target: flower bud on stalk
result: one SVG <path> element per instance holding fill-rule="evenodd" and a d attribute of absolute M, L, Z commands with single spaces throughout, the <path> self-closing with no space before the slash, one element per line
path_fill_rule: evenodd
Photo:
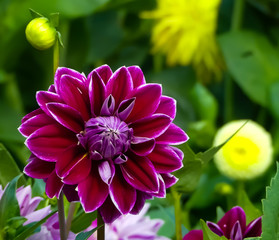
<path fill-rule="evenodd" d="M 56 29 L 52 26 L 51 25 L 48 19 L 44 17 L 38 17 L 40 18 L 36 18 L 29 22 L 27 26 L 25 31 L 26 37 L 29 43 L 35 48 L 39 50 L 45 50 L 53 46 L 55 42 L 56 38 Z"/>

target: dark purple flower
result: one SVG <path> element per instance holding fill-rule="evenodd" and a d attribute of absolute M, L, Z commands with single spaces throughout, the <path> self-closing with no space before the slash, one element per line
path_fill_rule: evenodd
<path fill-rule="evenodd" d="M 241 207 L 237 206 L 230 210 L 221 218 L 217 224 L 211 222 L 207 222 L 207 225 L 211 231 L 215 233 L 220 236 L 224 236 L 228 239 L 233 240 L 243 240 L 244 238 L 260 236 L 262 232 L 261 221 L 261 217 L 256 219 L 251 222 L 246 226 L 246 216 L 244 211 Z M 203 235 L 202 230 L 192 230 L 184 236 L 183 240 L 203 240 Z"/>
<path fill-rule="evenodd" d="M 67 68 L 59 68 L 55 74 L 54 85 L 51 85 L 48 91 L 39 91 L 36 97 L 40 108 L 30 113 L 23 118 L 19 131 L 27 138 L 26 143 L 32 154 L 24 171 L 29 177 L 46 179 L 46 194 L 51 198 L 55 196 L 59 197 L 60 191 L 64 192 L 69 201 L 80 201 L 85 211 L 89 212 L 99 210 L 106 223 L 111 222 L 121 215 L 129 213 L 136 214 L 141 210 L 146 200 L 154 197 L 164 197 L 166 189 L 174 184 L 178 180 L 170 173 L 182 167 L 183 153 L 177 148 L 170 146 L 183 143 L 189 139 L 185 132 L 173 123 L 176 112 L 176 101 L 172 98 L 162 95 L 162 87 L 158 84 L 146 84 L 144 76 L 140 68 L 136 66 L 122 67 L 113 73 L 109 66 L 104 65 L 93 70 L 88 76 Z"/>

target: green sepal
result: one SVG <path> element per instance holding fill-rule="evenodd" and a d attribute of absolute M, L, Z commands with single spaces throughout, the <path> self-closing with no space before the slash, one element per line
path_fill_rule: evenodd
<path fill-rule="evenodd" d="M 62 37 L 60 32 L 58 30 L 57 32 L 57 38 L 60 45 L 60 46 L 64 48 L 64 45 L 62 41 Z"/>
<path fill-rule="evenodd" d="M 203 240 L 228 240 L 225 236 L 221 236 L 221 237 L 216 234 L 210 230 L 206 223 L 201 218 L 200 222 L 202 227 L 203 235 Z"/>
<path fill-rule="evenodd" d="M 30 8 L 29 10 L 33 19 L 36 18 L 45 17 L 43 15 Z"/>
<path fill-rule="evenodd" d="M 59 25 L 59 14 L 58 12 L 56 13 L 51 13 L 49 17 L 49 21 L 51 26 L 55 28 L 57 28 Z"/>

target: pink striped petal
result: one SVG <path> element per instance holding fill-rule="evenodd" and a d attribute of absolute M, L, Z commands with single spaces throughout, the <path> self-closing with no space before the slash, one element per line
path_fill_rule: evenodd
<path fill-rule="evenodd" d="M 126 214 L 130 212 L 134 205 L 136 200 L 136 190 L 130 185 L 126 182 L 122 175 L 120 171 L 117 171 L 115 175 L 114 176 L 109 188 L 110 196 L 112 201 L 116 207 L 122 214 Z"/>
<path fill-rule="evenodd" d="M 77 139 L 74 133 L 70 131 L 63 127 L 56 124 L 52 124 L 43 127 L 31 134 L 25 143 L 32 153 L 33 153 L 39 158 L 43 160 L 50 161 L 56 161 L 58 155 L 70 146 L 77 143 Z"/>
<path fill-rule="evenodd" d="M 167 145 L 163 145 L 157 144 L 153 150 L 148 156 L 155 168 L 157 172 L 162 173 L 167 173 L 175 171 L 179 169 L 183 166 L 182 161 L 182 160 L 171 147 Z"/>
<path fill-rule="evenodd" d="M 132 123 L 129 127 L 133 128 L 134 134 L 134 136 L 141 137 L 154 138 L 158 137 L 162 134 L 164 133 L 171 123 L 171 118 L 166 115 L 162 114 L 155 114 L 151 116 L 146 118 L 141 119 Z"/>
<path fill-rule="evenodd" d="M 120 165 L 121 170 L 124 177 L 129 184 L 140 191 L 147 192 L 151 193 L 158 192 L 159 188 L 159 182 L 157 174 L 151 162 L 148 158 L 131 154 L 130 153 L 128 161 Z"/>
<path fill-rule="evenodd" d="M 146 83 L 144 75 L 141 69 L 139 68 L 141 67 L 135 66 L 131 66 L 127 68 L 131 75 L 133 83 L 134 88 L 136 88 Z"/>
<path fill-rule="evenodd" d="M 110 197 L 108 196 L 106 200 L 104 202 L 100 207 L 98 210 L 100 213 L 105 223 L 111 223 L 118 218 L 121 214 L 117 209 L 113 203 Z"/>
<path fill-rule="evenodd" d="M 135 137 L 134 137 L 131 143 L 131 150 L 135 153 L 140 156 L 146 156 L 152 152 L 155 146 L 155 139 L 153 138 Z"/>
<path fill-rule="evenodd" d="M 167 130 L 161 135 L 157 138 L 156 137 L 156 142 L 162 144 L 167 144 L 178 145 L 188 141 L 189 137 L 188 136 L 182 129 L 175 125 L 176 124 L 171 123 Z"/>
<path fill-rule="evenodd" d="M 169 116 L 173 119 L 175 118 L 176 112 L 176 100 L 170 97 L 166 96 L 162 96 L 160 100 L 160 102 L 156 111 L 156 113 L 161 113 L 165 114 Z"/>
<path fill-rule="evenodd" d="M 48 111 L 49 111 L 54 119 L 62 125 L 72 131 L 76 133 L 78 133 L 84 130 L 84 122 L 79 112 L 73 108 L 65 104 L 57 103 L 48 103 L 47 106 Z"/>
<path fill-rule="evenodd" d="M 261 236 L 262 230 L 262 217 L 260 217 L 256 219 L 249 223 L 247 227 L 246 228 L 244 235 L 245 238 L 259 236 Z"/>
<path fill-rule="evenodd" d="M 44 161 L 38 158 L 34 155 L 32 154 L 29 160 L 30 160 L 28 164 L 25 167 L 23 172 L 28 176 L 34 178 L 43 179 L 48 178 L 55 168 L 55 163 L 51 162 Z"/>
<path fill-rule="evenodd" d="M 130 93 L 133 88 L 133 84 L 131 76 L 129 72 L 126 67 L 122 67 L 115 71 L 114 73 L 109 80 L 106 86 L 107 92 L 106 91 L 106 96 L 109 96 L 111 93 L 113 97 L 114 97 L 116 105 L 117 108 L 118 106 L 122 100 L 124 100 L 129 93 Z"/>
<path fill-rule="evenodd" d="M 107 184 L 103 182 L 99 175 L 97 168 L 97 166 L 93 167 L 91 172 L 87 177 L 87 178 L 78 184 L 78 194 L 80 198 L 80 201 L 85 211 L 86 212 L 90 212 L 94 211 L 100 207 L 104 202 L 108 195 L 108 188 Z"/>
<path fill-rule="evenodd" d="M 108 65 L 103 65 L 93 70 L 97 72 L 105 84 L 107 84 L 108 80 L 109 80 L 113 73 L 111 69 Z M 90 77 L 90 75 L 93 71 L 89 74 Z"/>
<path fill-rule="evenodd" d="M 134 106 L 135 102 L 135 98 L 130 98 L 132 99 L 127 99 L 121 102 L 117 110 L 117 116 L 121 119 L 119 120 L 125 121 L 130 114 Z"/>
<path fill-rule="evenodd" d="M 95 70 L 91 72 L 91 76 L 89 78 L 89 96 L 91 108 L 91 112 L 95 114 L 97 117 L 100 113 L 100 111 L 103 103 L 105 99 L 105 85 L 101 77 L 96 70 Z"/>
<path fill-rule="evenodd" d="M 135 204 L 133 208 L 130 212 L 132 214 L 139 214 L 142 209 L 144 206 L 146 199 L 152 199 L 152 196 L 151 195 L 144 192 L 138 191 L 137 189 L 137 198 Z"/>
<path fill-rule="evenodd" d="M 26 137 L 28 137 L 34 132 L 40 128 L 44 126 L 49 125 L 55 123 L 55 121 L 50 117 L 43 112 L 30 118 L 24 121 L 20 127 L 18 129 L 21 134 Z"/>
<path fill-rule="evenodd" d="M 90 104 L 87 90 L 84 89 L 84 87 L 81 82 L 78 81 L 74 79 L 67 75 L 65 75 L 61 77 L 60 82 L 61 82 L 61 86 L 63 86 L 60 91 L 59 94 L 64 101 L 64 102 L 78 111 L 79 111 L 85 122 L 86 121 L 91 117 L 90 110 Z"/>
<path fill-rule="evenodd" d="M 154 196 L 160 198 L 165 198 L 166 196 L 166 187 L 163 179 L 160 175 L 158 176 L 159 182 L 159 189 L 158 193 L 151 194 Z"/>
<path fill-rule="evenodd" d="M 162 177 L 165 183 L 166 188 L 168 188 L 174 185 L 178 180 L 179 179 L 169 173 L 163 174 L 164 173 L 160 174 Z"/>
<path fill-rule="evenodd" d="M 161 85 L 157 84 L 147 84 L 141 86 L 133 91 L 129 96 L 130 97 L 134 97 L 135 99 L 135 104 L 132 110 L 132 111 L 126 120 L 127 123 L 149 116 L 155 112 L 159 104 L 162 92 L 162 88 Z"/>
<path fill-rule="evenodd" d="M 107 160 L 109 161 L 104 161 L 99 164 L 98 166 L 98 170 L 101 178 L 105 183 L 109 185 L 114 177 L 115 173 L 115 167 L 113 162 L 111 161 L 113 160 Z"/>
<path fill-rule="evenodd" d="M 60 193 L 64 184 L 63 184 L 61 180 L 56 174 L 55 170 L 53 170 L 53 171 L 48 178 L 46 182 L 46 187 L 45 192 L 46 190 L 46 194 L 49 198 L 53 198 L 55 195 L 58 199 L 60 194 Z"/>
<path fill-rule="evenodd" d="M 72 185 L 80 182 L 85 179 L 90 172 L 91 168 L 91 161 L 87 154 L 81 146 L 73 145 L 74 146 L 70 147 L 61 154 L 59 156 L 57 159 L 56 166 L 55 165 L 57 175 L 61 178 L 64 183 Z"/>

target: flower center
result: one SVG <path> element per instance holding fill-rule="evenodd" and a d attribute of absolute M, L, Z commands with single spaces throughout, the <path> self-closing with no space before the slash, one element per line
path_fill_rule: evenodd
<path fill-rule="evenodd" d="M 93 160 L 109 159 L 116 160 L 121 162 L 121 158 L 125 162 L 123 155 L 128 149 L 130 145 L 131 141 L 132 133 L 132 129 L 128 127 L 126 123 L 122 121 L 117 117 L 113 116 L 106 117 L 100 117 L 92 118 L 86 123 L 84 132 L 77 135 L 78 139 L 82 146 L 89 151 Z"/>

